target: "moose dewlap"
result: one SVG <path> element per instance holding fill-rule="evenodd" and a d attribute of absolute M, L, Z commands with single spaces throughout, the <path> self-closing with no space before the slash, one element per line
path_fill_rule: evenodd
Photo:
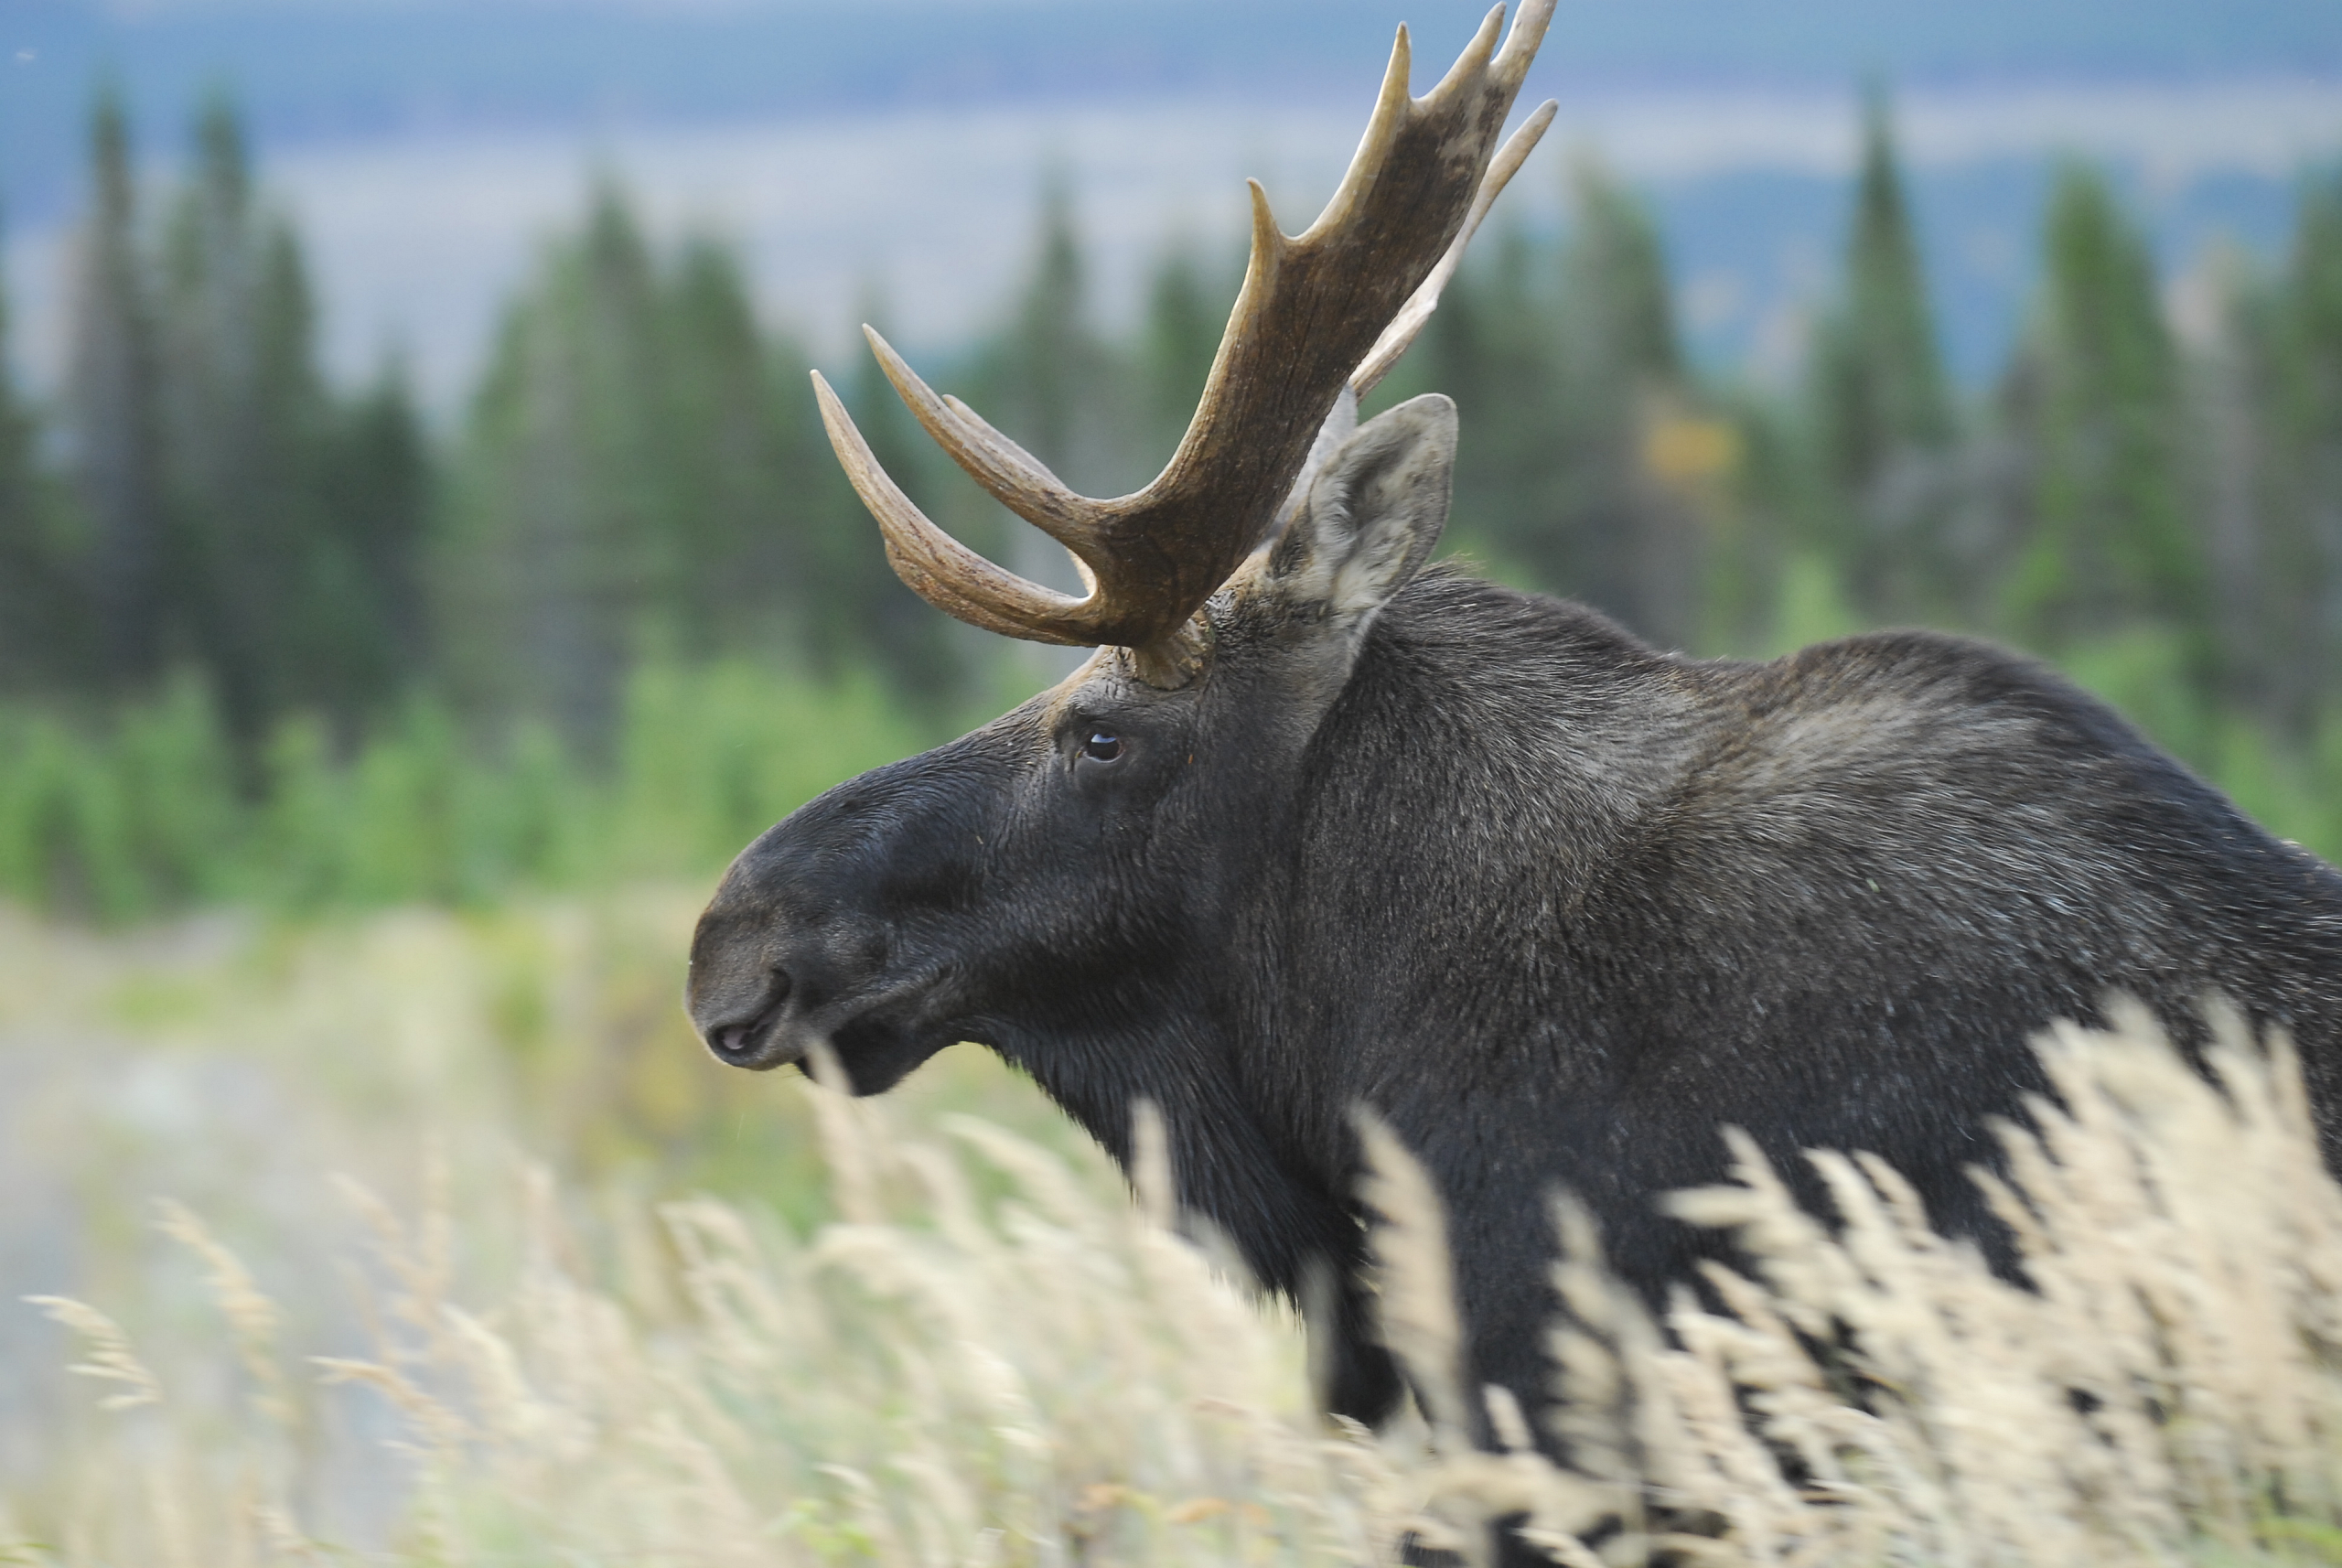
<path fill-rule="evenodd" d="M 688 1004 L 723 1060 L 765 1069 L 829 1052 L 855 1091 L 877 1092 L 952 1042 L 979 1041 L 1026 1070 L 1122 1160 L 1133 1157 L 1133 1104 L 1159 1109 L 1178 1201 L 1227 1235 L 1263 1283 L 1310 1303 L 1332 1409 L 1373 1420 L 1402 1392 L 1368 1319 L 1355 1110 L 1366 1108 L 1421 1158 L 1448 1208 L 1470 1388 L 1499 1384 L 1532 1416 L 1546 1400 L 1551 1193 L 1570 1190 L 1599 1218 L 1619 1271 L 1653 1295 L 1715 1241 L 1659 1211 L 1653 1195 L 1721 1178 L 1727 1121 L 1784 1171 L 1805 1146 L 1877 1151 L 1906 1175 L 1938 1220 L 2004 1248 L 1967 1168 L 1997 1148 L 1988 1126 L 2047 1087 L 2029 1035 L 2128 993 L 2186 1034 L 2212 991 L 2295 1037 L 2329 1165 L 2342 1119 L 2342 876 L 2261 830 L 2105 708 L 2042 668 L 1981 643 L 1912 632 L 1855 638 L 1767 664 L 1695 660 L 1648 648 L 1588 609 L 1424 567 L 1445 523 L 1458 421 L 1445 398 L 1421 397 L 1359 425 L 1356 404 L 1426 319 L 1475 223 L 1551 115 L 1550 104 L 1499 149 L 1499 137 L 1552 6 L 1530 0 L 1503 44 L 1500 9 L 1428 96 L 1411 98 L 1404 32 L 1354 164 L 1322 217 L 1297 239 L 1283 234 L 1255 186 L 1252 260 L 1199 408 L 1168 467 L 1143 491 L 1109 501 L 1079 497 L 962 403 L 933 393 L 873 334 L 881 362 L 924 426 L 982 486 L 1074 553 L 1090 589 L 1077 600 L 1008 575 L 937 530 L 885 475 L 827 387 L 818 389 L 833 441 L 906 582 L 941 610 L 1009 636 L 1098 648 L 1069 679 L 964 738 L 841 785 L 757 839 L 727 873 L 695 936 Z"/>

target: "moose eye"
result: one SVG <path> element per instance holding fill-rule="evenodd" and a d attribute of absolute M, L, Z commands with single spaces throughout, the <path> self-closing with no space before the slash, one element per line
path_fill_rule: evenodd
<path fill-rule="evenodd" d="M 1120 736 L 1110 730 L 1095 729 L 1090 732 L 1080 746 L 1082 757 L 1101 762 L 1112 762 L 1122 755 L 1123 744 Z"/>

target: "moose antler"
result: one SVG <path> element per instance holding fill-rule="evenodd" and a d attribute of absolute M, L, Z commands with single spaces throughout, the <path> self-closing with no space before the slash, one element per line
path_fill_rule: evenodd
<path fill-rule="evenodd" d="M 825 424 L 841 463 L 882 530 L 889 560 L 903 581 L 930 604 L 971 624 L 1025 640 L 1131 648 L 1143 679 L 1171 687 L 1191 679 L 1208 651 L 1198 611 L 1265 535 L 1346 386 L 1360 395 L 1379 381 L 1426 321 L 1480 218 L 1553 116 L 1545 104 L 1495 154 L 1498 136 L 1549 22 L 1554 0 L 1526 0 L 1500 51 L 1504 5 L 1497 5 L 1445 78 L 1423 99 L 1411 98 L 1409 34 L 1401 27 L 1377 104 L 1348 173 L 1318 220 L 1297 238 L 1280 231 L 1258 181 L 1251 182 L 1253 225 L 1248 270 L 1197 412 L 1169 464 L 1144 489 L 1111 500 L 1081 497 L 957 398 L 936 395 L 875 330 L 864 328 L 888 378 L 924 428 L 983 489 L 1071 552 L 1090 592 L 1076 599 L 1004 571 L 935 527 L 885 473 L 838 398 L 817 371 L 812 377 Z"/>

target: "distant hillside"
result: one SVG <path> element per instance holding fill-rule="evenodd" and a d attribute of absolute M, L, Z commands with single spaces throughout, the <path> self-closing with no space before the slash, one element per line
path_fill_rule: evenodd
<path fill-rule="evenodd" d="M 18 214 L 38 218 L 65 202 L 78 160 L 79 126 L 92 81 L 111 74 L 128 89 L 150 136 L 177 136 L 189 103 L 212 83 L 230 83 L 245 102 L 264 145 L 465 126 L 574 129 L 682 120 L 765 119 L 927 103 L 1213 93 L 1305 102 L 1370 81 L 1396 20 L 1412 22 L 1424 59 L 1446 60 L 1478 18 L 1477 0 L 16 0 L 0 9 L 0 189 Z M 1531 91 L 1652 83 L 1834 87 L 1872 70 L 1911 83 L 1993 78 L 2088 79 L 2342 73 L 2342 6 L 2334 0 L 1569 0 Z"/>
<path fill-rule="evenodd" d="M 1166 237 L 1236 244 L 1244 175 L 1262 175 L 1295 222 L 1321 200 L 1347 158 L 1396 19 L 1414 25 L 1420 88 L 1454 55 L 1480 15 L 1477 0 L 0 0 L 0 181 L 19 361 L 36 384 L 53 384 L 63 359 L 63 229 L 76 211 L 90 91 L 108 75 L 121 83 L 153 164 L 177 166 L 194 102 L 216 83 L 234 89 L 258 134 L 263 179 L 297 211 L 317 273 L 331 364 L 355 376 L 399 344 L 437 408 L 460 399 L 503 300 L 543 235 L 575 220 L 590 167 L 622 171 L 661 233 L 707 228 L 740 242 L 764 308 L 828 352 L 853 352 L 845 328 L 860 299 L 883 285 L 907 344 L 948 347 L 981 327 L 1027 261 L 1034 190 L 1045 165 L 1070 179 L 1095 252 L 1101 310 L 1124 317 Z M 1530 90 L 1564 99 L 1562 126 L 1508 205 L 1506 221 L 1552 229 L 1569 147 L 1595 146 L 1654 203 L 1665 229 L 1692 344 L 1705 363 L 1758 371 L 1794 353 L 1799 316 L 1833 274 L 1853 148 L 1851 88 L 1873 71 L 1896 83 L 1919 218 L 1954 367 L 1971 385 L 1999 364 L 2029 295 L 2047 156 L 2079 152 L 2115 168 L 2175 274 L 2227 242 L 2268 256 L 2283 239 L 2299 169 L 2342 155 L 2342 0 L 1566 0 Z"/>

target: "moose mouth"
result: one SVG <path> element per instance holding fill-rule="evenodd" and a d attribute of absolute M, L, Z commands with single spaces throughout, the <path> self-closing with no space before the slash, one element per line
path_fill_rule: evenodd
<path fill-rule="evenodd" d="M 888 1089 L 957 1037 L 952 1030 L 917 1016 L 917 1002 L 925 985 L 898 983 L 876 993 L 836 999 L 822 1005 L 808 1005 L 800 989 L 779 974 L 761 1008 L 750 1015 L 710 1026 L 704 1036 L 711 1053 L 726 1065 L 754 1071 L 767 1071 L 794 1064 L 811 1077 L 816 1071 L 813 1058 L 826 1045 L 854 1093 L 867 1096 Z"/>

